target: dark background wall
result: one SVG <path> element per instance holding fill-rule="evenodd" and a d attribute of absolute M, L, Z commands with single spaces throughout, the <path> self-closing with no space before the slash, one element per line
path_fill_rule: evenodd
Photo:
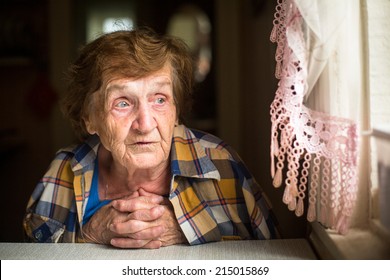
<path fill-rule="evenodd" d="M 73 142 L 74 136 L 68 124 L 60 114 L 57 101 L 66 92 L 63 76 L 69 62 L 74 59 L 78 48 L 86 40 L 86 20 L 89 8 L 102 3 L 121 4 L 121 0 L 104 1 L 48 0 L 1 0 L 0 5 L 0 130 L 0 172 L 3 197 L 0 210 L 0 241 L 15 242 L 23 240 L 22 222 L 25 206 L 36 184 L 47 168 L 56 150 Z M 194 3 L 207 14 L 212 24 L 211 39 L 213 56 L 210 73 L 203 82 L 198 85 L 195 94 L 195 105 L 191 125 L 211 131 L 224 139 L 238 151 L 258 181 L 270 198 L 281 226 L 284 237 L 290 238 L 306 236 L 306 223 L 304 218 L 296 218 L 281 201 L 282 189 L 273 188 L 270 173 L 270 120 L 269 109 L 278 83 L 274 76 L 274 59 L 275 45 L 269 41 L 276 1 L 256 0 L 176 0 L 168 1 L 146 0 L 131 0 L 138 25 L 147 25 L 162 33 L 166 30 L 169 19 L 182 4 Z"/>

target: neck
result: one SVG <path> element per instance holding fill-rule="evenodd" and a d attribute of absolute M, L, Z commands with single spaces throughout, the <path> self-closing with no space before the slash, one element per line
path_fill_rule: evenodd
<path fill-rule="evenodd" d="M 103 147 L 101 147 L 98 154 L 99 166 L 99 194 L 101 198 L 108 199 L 114 199 L 126 196 L 131 195 L 141 189 L 153 194 L 164 195 L 169 193 L 171 175 L 169 162 L 156 168 L 150 169 L 132 169 L 131 167 L 127 167 L 115 162 L 110 152 Z"/>

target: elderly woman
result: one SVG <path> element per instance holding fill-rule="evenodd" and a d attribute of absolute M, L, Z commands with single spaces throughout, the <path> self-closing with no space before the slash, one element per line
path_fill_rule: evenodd
<path fill-rule="evenodd" d="M 228 239 L 273 239 L 277 234 L 267 198 L 235 152 L 221 140 L 214 136 L 183 126 L 184 115 L 189 111 L 192 85 L 192 61 L 185 45 L 179 39 L 158 35 L 147 28 L 130 31 L 119 31 L 104 35 L 84 47 L 79 57 L 71 68 L 68 94 L 63 103 L 64 114 L 69 118 L 81 140 L 81 144 L 60 150 L 34 191 L 28 204 L 24 222 L 25 233 L 32 242 L 91 242 L 111 245 L 124 248 L 155 248 L 181 243 L 197 244 Z"/>

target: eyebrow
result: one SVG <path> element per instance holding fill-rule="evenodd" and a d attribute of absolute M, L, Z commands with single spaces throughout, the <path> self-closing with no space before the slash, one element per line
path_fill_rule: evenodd
<path fill-rule="evenodd" d="M 124 85 L 112 84 L 114 85 L 109 85 L 106 90 L 107 96 L 110 92 L 114 91 L 119 90 L 121 91 L 125 89 L 127 87 Z"/>
<path fill-rule="evenodd" d="M 172 82 L 167 80 L 163 81 L 158 81 L 152 84 L 152 88 L 159 88 L 172 85 Z"/>
<path fill-rule="evenodd" d="M 107 98 L 113 91 L 122 91 L 126 89 L 127 87 L 126 85 L 116 84 L 112 84 L 108 86 L 106 90 L 106 94 Z M 154 82 L 152 80 L 151 87 L 152 88 L 161 88 L 163 87 L 172 85 L 172 82 L 169 80 L 163 79 L 165 80 L 158 80 Z"/>

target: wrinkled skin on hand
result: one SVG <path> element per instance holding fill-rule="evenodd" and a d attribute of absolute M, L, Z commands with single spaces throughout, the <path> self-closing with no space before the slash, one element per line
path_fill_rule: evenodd
<path fill-rule="evenodd" d="M 123 248 L 157 248 L 187 242 L 185 237 L 181 230 L 174 213 L 173 208 L 169 200 L 158 195 L 152 194 L 141 189 L 126 198 L 115 200 L 103 207 L 92 216 L 90 220 L 83 228 L 84 239 L 88 242 L 103 244 L 110 244 L 116 247 Z"/>

